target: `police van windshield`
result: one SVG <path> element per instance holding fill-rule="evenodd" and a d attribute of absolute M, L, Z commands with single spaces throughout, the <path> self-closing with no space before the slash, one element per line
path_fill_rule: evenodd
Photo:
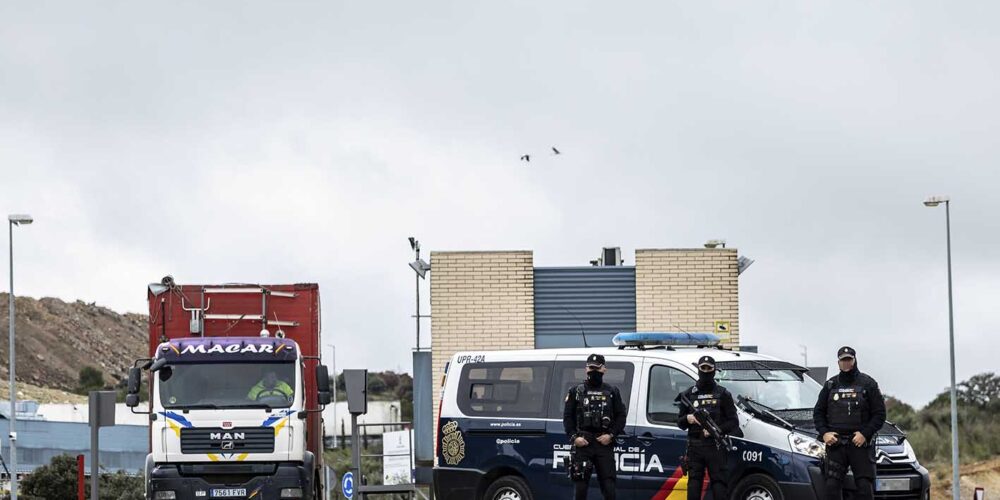
<path fill-rule="evenodd" d="M 295 392 L 295 364 L 291 362 L 278 363 L 223 363 L 201 364 L 177 364 L 165 366 L 158 371 L 159 396 L 163 408 L 201 408 L 209 409 L 220 408 L 287 408 L 291 406 Z"/>
<path fill-rule="evenodd" d="M 816 403 L 821 386 L 810 377 L 801 372 L 790 369 L 769 369 L 762 367 L 758 369 L 726 369 L 718 366 L 716 380 L 735 396 L 743 396 L 776 410 L 784 410 L 812 408 Z"/>

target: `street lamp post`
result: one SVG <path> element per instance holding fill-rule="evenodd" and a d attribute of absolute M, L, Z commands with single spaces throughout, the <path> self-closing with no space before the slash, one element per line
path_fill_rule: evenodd
<path fill-rule="evenodd" d="M 333 404 L 334 436 L 334 448 L 339 448 L 337 433 L 337 391 L 338 387 L 337 383 L 336 360 L 336 348 L 334 344 L 327 344 L 327 346 L 331 348 L 331 352 L 332 356 L 331 361 L 333 377 Z"/>
<path fill-rule="evenodd" d="M 9 301 L 9 383 L 10 405 L 9 424 L 10 462 L 11 500 L 17 500 L 17 495 L 16 422 L 15 351 L 15 309 L 13 269 L 13 229 L 14 225 L 30 224 L 34 221 L 30 215 L 22 214 L 13 214 L 8 216 L 9 226 L 9 248 L 10 278 Z"/>
<path fill-rule="evenodd" d="M 951 383 L 950 391 L 952 440 L 953 484 L 953 499 L 958 500 L 960 496 L 960 470 L 959 451 L 958 418 L 956 387 L 955 360 L 952 272 L 951 253 L 950 220 L 950 198 L 946 196 L 931 197 L 924 201 L 925 206 L 935 207 L 944 202 L 946 209 L 946 228 L 948 275 L 949 326 Z"/>

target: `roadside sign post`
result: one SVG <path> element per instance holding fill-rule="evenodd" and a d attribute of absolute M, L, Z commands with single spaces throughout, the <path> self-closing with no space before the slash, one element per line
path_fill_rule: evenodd
<path fill-rule="evenodd" d="M 358 416 L 367 413 L 367 370 L 361 369 L 343 370 L 348 403 L 348 410 L 351 415 L 352 429 L 351 445 L 352 449 L 352 470 L 353 474 L 349 473 L 351 477 L 351 494 L 353 494 L 353 482 L 355 478 L 363 483 L 361 468 L 360 434 L 358 424 Z M 344 474 L 344 495 L 349 498 L 347 489 L 348 481 L 348 474 Z M 361 491 L 359 498 L 364 499 L 365 495 Z"/>
<path fill-rule="evenodd" d="M 115 391 L 90 391 L 89 396 L 89 423 L 91 430 L 91 500 L 98 500 L 99 470 L 99 428 L 105 426 L 113 426 L 115 422 L 115 404 L 117 395 Z"/>

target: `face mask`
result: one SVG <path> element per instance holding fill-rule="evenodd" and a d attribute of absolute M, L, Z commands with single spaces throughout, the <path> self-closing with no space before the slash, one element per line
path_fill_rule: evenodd
<path fill-rule="evenodd" d="M 592 385 L 596 386 L 602 384 L 603 380 L 603 376 L 604 374 L 599 371 L 587 371 L 587 381 Z"/>
<path fill-rule="evenodd" d="M 702 385 L 714 383 L 715 377 L 715 371 L 705 372 L 699 370 L 699 384 Z"/>

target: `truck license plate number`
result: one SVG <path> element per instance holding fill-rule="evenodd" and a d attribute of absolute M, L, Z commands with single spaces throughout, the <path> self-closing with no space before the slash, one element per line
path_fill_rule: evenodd
<path fill-rule="evenodd" d="M 876 491 L 909 491 L 910 487 L 910 482 L 909 478 L 877 478 Z"/>
<path fill-rule="evenodd" d="M 215 498 L 238 497 L 245 497 L 247 494 L 247 490 L 244 488 L 231 488 L 227 489 L 211 489 L 211 497 Z"/>

